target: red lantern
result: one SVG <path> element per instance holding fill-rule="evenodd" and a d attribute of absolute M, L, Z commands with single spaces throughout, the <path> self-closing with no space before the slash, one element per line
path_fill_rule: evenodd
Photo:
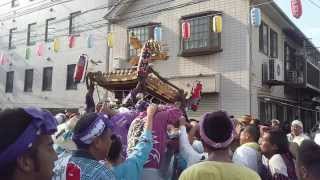
<path fill-rule="evenodd" d="M 302 13 L 302 5 L 301 0 L 291 0 L 291 6 L 292 14 L 296 19 L 297 17 L 297 19 L 301 17 Z"/>
<path fill-rule="evenodd" d="M 85 55 L 81 55 L 76 66 L 74 74 L 74 79 L 75 83 L 80 83 L 85 73 L 85 68 L 87 63 L 87 59 Z"/>
<path fill-rule="evenodd" d="M 191 26 L 189 22 L 183 22 L 182 25 L 182 35 L 183 39 L 187 40 L 188 39 L 190 38 L 191 34 L 191 27 L 190 29 Z"/>
<path fill-rule="evenodd" d="M 69 44 L 68 42 L 69 48 L 73 48 L 75 45 L 75 36 L 71 35 L 70 37 L 69 35 Z"/>

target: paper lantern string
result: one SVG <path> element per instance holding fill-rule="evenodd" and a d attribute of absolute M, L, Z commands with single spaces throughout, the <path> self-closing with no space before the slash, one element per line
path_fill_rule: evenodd
<path fill-rule="evenodd" d="M 44 44 L 42 43 L 38 43 L 36 50 L 36 54 L 39 56 L 43 56 L 44 52 Z"/>
<path fill-rule="evenodd" d="M 259 27 L 261 24 L 261 9 L 259 8 L 252 8 L 251 11 L 251 24 L 255 27 Z"/>
<path fill-rule="evenodd" d="M 188 40 L 190 38 L 191 34 L 191 27 L 190 23 L 186 21 L 187 22 L 183 22 L 182 25 L 182 35 L 184 40 Z"/>
<path fill-rule="evenodd" d="M 10 61 L 6 55 L 2 53 L 0 56 L 0 65 L 5 65 L 9 63 Z"/>
<path fill-rule="evenodd" d="M 159 27 L 155 27 L 154 30 L 154 40 L 158 42 L 160 42 L 162 38 L 162 31 L 161 27 L 157 26 Z"/>
<path fill-rule="evenodd" d="M 302 16 L 302 4 L 301 0 L 291 0 L 291 7 L 292 15 L 296 18 L 298 19 L 299 18 Z"/>
<path fill-rule="evenodd" d="M 220 16 L 214 16 L 213 19 L 213 32 L 220 33 L 222 32 L 222 17 Z"/>
<path fill-rule="evenodd" d="M 75 44 L 76 38 L 74 35 L 70 35 L 72 36 L 69 36 L 69 43 L 68 41 L 69 48 L 74 48 Z"/>
<path fill-rule="evenodd" d="M 55 38 L 53 42 L 53 49 L 56 54 L 60 49 L 60 42 L 59 38 Z"/>
<path fill-rule="evenodd" d="M 112 32 L 109 32 L 107 36 L 107 44 L 109 48 L 113 48 L 113 43 L 114 39 L 113 34 Z"/>

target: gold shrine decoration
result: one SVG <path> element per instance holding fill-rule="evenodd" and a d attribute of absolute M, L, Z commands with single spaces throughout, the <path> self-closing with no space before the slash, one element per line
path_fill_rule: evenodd
<path fill-rule="evenodd" d="M 130 36 L 129 41 L 130 44 L 133 48 L 137 50 L 142 48 L 142 45 L 139 39 L 135 36 Z"/>
<path fill-rule="evenodd" d="M 169 56 L 168 56 L 167 52 L 161 51 L 161 46 L 159 42 L 158 41 L 150 40 L 148 42 L 150 46 L 151 48 L 152 46 L 152 52 L 153 52 L 151 56 L 151 61 L 163 60 L 167 60 Z M 133 56 L 129 61 L 130 64 L 134 66 L 139 64 L 139 55 L 141 51 L 142 47 L 141 41 L 135 36 L 133 35 L 129 37 L 129 42 L 132 47 L 137 50 L 137 55 Z"/>
<path fill-rule="evenodd" d="M 130 90 L 136 87 L 138 80 L 138 73 L 137 68 L 132 68 L 128 69 L 118 69 L 108 73 L 96 72 L 90 72 L 86 75 L 91 81 L 96 82 L 100 86 L 110 91 L 119 90 Z M 179 95 L 179 88 L 167 81 L 163 78 L 156 72 L 152 68 L 150 73 L 149 73 L 146 79 L 146 83 L 144 89 L 145 91 L 167 103 L 174 103 Z"/>
<path fill-rule="evenodd" d="M 163 60 L 167 60 L 169 56 L 168 56 L 166 52 L 160 52 L 158 55 L 154 56 L 151 57 L 151 61 Z M 130 64 L 134 66 L 138 64 L 139 60 L 139 56 L 133 56 L 129 61 Z"/>

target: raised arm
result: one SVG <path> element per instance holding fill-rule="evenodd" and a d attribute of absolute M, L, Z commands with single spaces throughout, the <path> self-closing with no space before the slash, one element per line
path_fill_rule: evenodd
<path fill-rule="evenodd" d="M 183 158 L 187 160 L 189 166 L 198 162 L 203 159 L 204 155 L 195 151 L 189 141 L 187 132 L 186 131 L 186 120 L 183 116 L 179 118 L 180 128 L 179 144 L 180 152 Z"/>
<path fill-rule="evenodd" d="M 147 109 L 147 120 L 145 124 L 145 131 L 150 131 L 151 133 L 152 129 L 154 116 L 157 110 L 157 105 L 153 104 L 150 104 Z"/>
<path fill-rule="evenodd" d="M 147 160 L 151 151 L 153 143 L 152 132 L 153 120 L 154 114 L 155 114 L 157 110 L 157 106 L 153 104 L 150 104 L 147 110 L 147 113 L 146 120 L 143 133 L 140 137 L 140 139 L 138 143 L 135 147 L 133 153 L 129 154 L 127 160 L 121 164 L 115 167 L 114 168 L 116 174 L 118 179 L 137 179 L 139 178 L 143 168 L 143 166 Z"/>

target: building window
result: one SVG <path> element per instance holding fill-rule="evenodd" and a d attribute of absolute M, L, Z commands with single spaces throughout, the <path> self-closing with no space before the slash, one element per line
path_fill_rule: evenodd
<path fill-rule="evenodd" d="M 76 66 L 75 64 L 70 64 L 72 65 L 67 65 L 67 76 L 66 89 L 69 90 L 73 90 L 77 89 L 77 83 L 75 83 L 74 78 L 74 74 Z"/>
<path fill-rule="evenodd" d="M 268 26 L 263 22 L 262 22 L 259 29 L 259 48 L 260 52 L 261 52 L 268 56 L 269 50 L 268 52 L 269 46 L 269 35 Z"/>
<path fill-rule="evenodd" d="M 134 36 L 138 38 L 138 39 L 141 43 L 143 45 L 147 40 L 155 38 L 154 37 L 154 28 L 160 26 L 160 24 L 158 23 L 150 23 L 141 25 L 137 26 L 131 27 L 128 29 L 128 37 Z M 130 42 L 129 45 L 129 53 L 128 51 L 129 57 L 135 56 L 139 54 L 139 52 L 130 45 Z"/>
<path fill-rule="evenodd" d="M 13 8 L 19 6 L 19 0 L 11 0 L 11 7 Z"/>
<path fill-rule="evenodd" d="M 195 14 L 187 16 L 181 18 L 180 23 L 180 33 L 181 45 L 180 52 L 181 56 L 190 56 L 203 55 L 212 54 L 216 52 L 222 51 L 221 46 L 221 33 L 213 32 L 213 16 L 222 14 L 219 12 L 204 12 L 206 13 Z M 190 23 L 190 39 L 183 39 L 181 31 L 182 23 L 186 21 Z"/>
<path fill-rule="evenodd" d="M 56 18 L 51 18 L 46 20 L 45 31 L 45 41 L 48 42 L 52 42 L 54 39 L 54 33 L 55 29 L 54 25 L 55 21 Z"/>
<path fill-rule="evenodd" d="M 80 30 L 80 25 L 79 27 L 80 22 L 79 15 L 81 15 L 81 11 L 76 11 L 78 12 L 71 13 L 69 19 L 69 35 L 79 35 L 80 31 L 79 28 Z"/>
<path fill-rule="evenodd" d="M 266 122 L 271 120 L 272 118 L 272 104 L 268 102 L 261 100 L 259 103 L 259 112 L 260 120 Z"/>
<path fill-rule="evenodd" d="M 33 69 L 28 69 L 25 71 L 25 75 L 24 88 L 24 92 L 32 92 L 33 82 L 33 71 L 34 73 Z"/>
<path fill-rule="evenodd" d="M 6 83 L 5 92 L 8 93 L 12 93 L 13 91 L 13 87 L 14 75 L 14 71 L 9 71 L 8 73 L 7 71 L 6 78 Z"/>
<path fill-rule="evenodd" d="M 8 48 L 11 49 L 15 49 L 16 47 L 14 44 L 15 40 L 16 36 L 15 38 L 17 28 L 13 28 L 9 30 L 9 44 Z"/>
<path fill-rule="evenodd" d="M 28 46 L 33 45 L 36 43 L 37 34 L 35 33 L 37 33 L 36 30 L 36 23 L 31 23 L 33 24 L 28 24 L 27 40 L 27 44 Z"/>
<path fill-rule="evenodd" d="M 42 91 L 51 91 L 52 89 L 52 79 L 53 67 L 45 67 L 43 70 L 43 78 L 42 87 Z"/>
<path fill-rule="evenodd" d="M 282 122 L 283 122 L 285 118 L 284 107 L 284 106 L 280 104 L 276 104 L 276 119 L 277 119 Z"/>
<path fill-rule="evenodd" d="M 271 58 L 278 58 L 278 35 L 275 31 L 270 28 L 270 54 Z"/>
<path fill-rule="evenodd" d="M 284 52 L 285 72 L 285 78 L 289 83 L 298 84 L 303 84 L 305 80 L 305 76 L 306 64 L 303 56 L 299 55 L 296 54 L 297 49 L 292 48 L 289 44 L 285 42 L 284 47 Z"/>

